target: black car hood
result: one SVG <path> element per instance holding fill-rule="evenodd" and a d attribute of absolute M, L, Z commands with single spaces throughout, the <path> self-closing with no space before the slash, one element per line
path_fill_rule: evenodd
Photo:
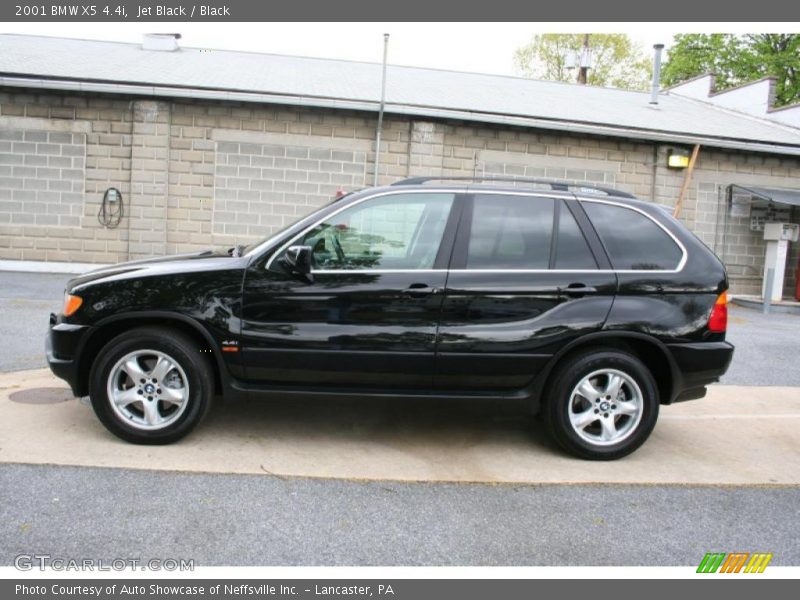
<path fill-rule="evenodd" d="M 199 252 L 144 259 L 115 264 L 90 271 L 73 278 L 68 282 L 66 287 L 67 291 L 73 291 L 88 284 L 100 281 L 109 281 L 154 275 L 163 275 L 234 268 L 244 268 L 249 261 L 249 257 L 234 257 L 226 252 L 220 252 L 207 250 Z"/>

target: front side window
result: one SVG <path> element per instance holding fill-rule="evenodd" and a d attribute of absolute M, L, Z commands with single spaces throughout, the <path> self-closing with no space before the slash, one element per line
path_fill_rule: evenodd
<path fill-rule="evenodd" d="M 668 234 L 650 218 L 630 208 L 602 203 L 586 201 L 583 205 L 593 225 L 600 237 L 609 255 L 613 268 L 620 270 L 673 270 L 677 268 L 683 256 L 682 250 Z"/>
<path fill-rule="evenodd" d="M 529 196 L 493 194 L 475 197 L 466 264 L 466 269 L 548 269 L 550 259 L 555 201 L 551 198 Z"/>
<path fill-rule="evenodd" d="M 306 233 L 298 244 L 312 247 L 314 270 L 412 270 L 433 268 L 454 197 L 451 193 L 421 193 L 417 194 L 395 194 L 367 200 L 332 216 Z"/>

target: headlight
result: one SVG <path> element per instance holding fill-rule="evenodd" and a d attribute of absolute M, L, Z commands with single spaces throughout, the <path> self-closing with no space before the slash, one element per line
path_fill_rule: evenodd
<path fill-rule="evenodd" d="M 63 313 L 67 317 L 72 315 L 79 309 L 82 304 L 82 299 L 81 297 L 69 294 L 65 294 Z"/>

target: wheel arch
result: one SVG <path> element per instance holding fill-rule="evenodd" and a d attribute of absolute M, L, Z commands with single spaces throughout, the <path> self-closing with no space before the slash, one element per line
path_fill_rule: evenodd
<path fill-rule="evenodd" d="M 83 343 L 78 352 L 77 377 L 79 396 L 88 395 L 89 379 L 90 372 L 99 352 L 110 340 L 126 331 L 145 326 L 161 326 L 179 331 L 190 337 L 201 347 L 206 346 L 211 352 L 209 361 L 213 368 L 215 394 L 224 394 L 228 375 L 218 345 L 208 331 L 194 319 L 185 315 L 160 311 L 147 311 L 132 313 L 124 313 L 105 318 L 95 325 L 91 334 Z"/>
<path fill-rule="evenodd" d="M 557 366 L 571 355 L 594 348 L 609 348 L 621 350 L 632 354 L 641 360 L 653 375 L 659 394 L 660 404 L 671 404 L 680 387 L 681 377 L 680 372 L 670 352 L 665 344 L 652 336 L 637 332 L 609 331 L 589 334 L 578 339 L 563 348 L 551 358 L 534 383 L 531 396 L 531 408 L 535 413 L 539 410 L 543 394 L 555 373 Z"/>

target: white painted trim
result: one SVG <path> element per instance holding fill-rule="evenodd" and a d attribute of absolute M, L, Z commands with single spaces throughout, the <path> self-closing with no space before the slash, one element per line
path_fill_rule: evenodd
<path fill-rule="evenodd" d="M 0 129 L 11 130 L 30 130 L 54 132 L 80 133 L 85 134 L 91 133 L 91 122 L 82 120 L 55 119 L 9 116 L 0 116 Z"/>
<path fill-rule="evenodd" d="M 74 263 L 39 261 L 10 260 L 0 260 L 0 271 L 20 272 L 43 273 L 85 274 L 85 272 L 110 266 L 112 266 L 107 264 L 85 263 Z"/>

